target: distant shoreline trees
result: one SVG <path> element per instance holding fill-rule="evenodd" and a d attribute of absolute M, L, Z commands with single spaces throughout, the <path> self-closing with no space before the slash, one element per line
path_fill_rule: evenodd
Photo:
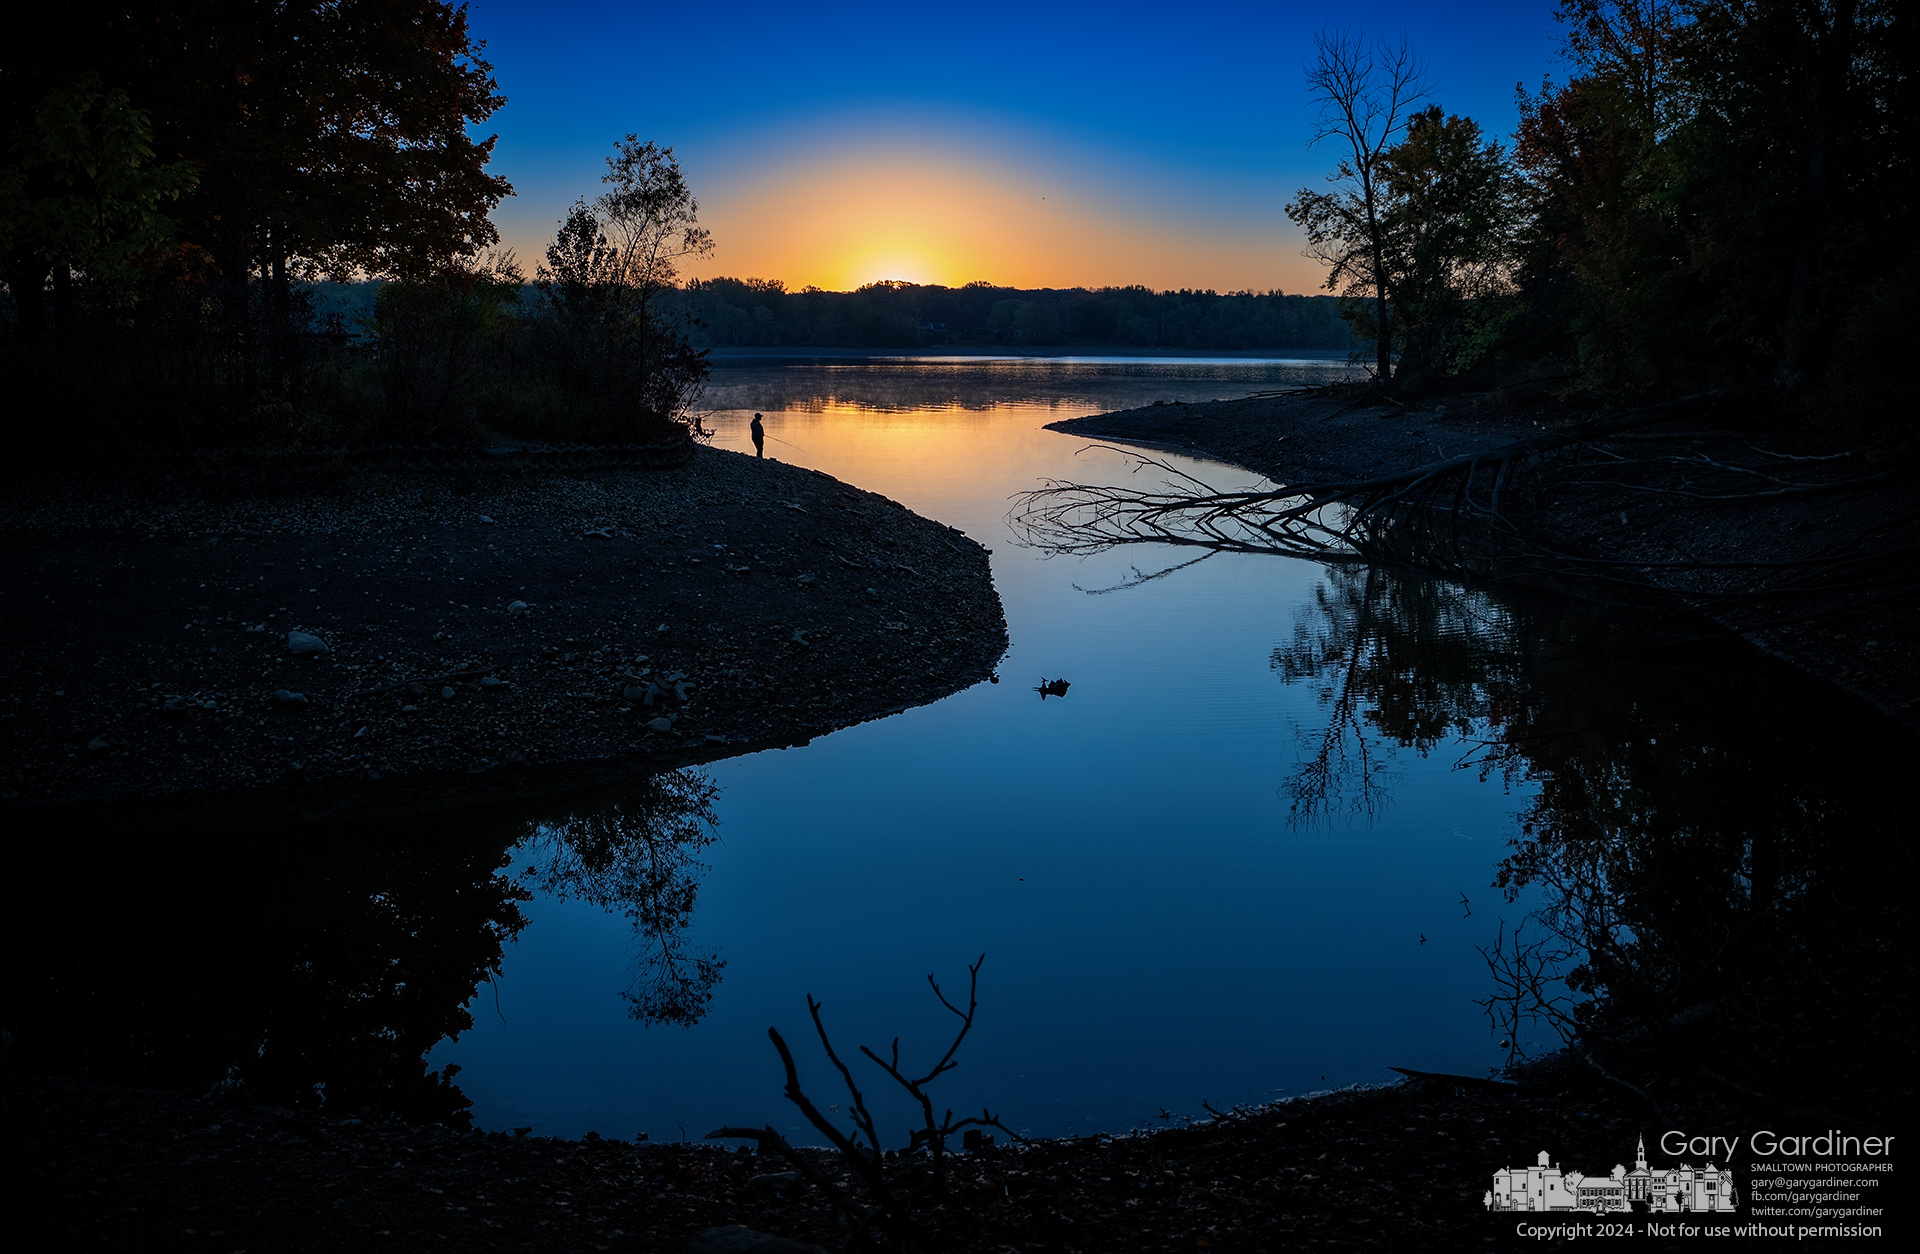
<path fill-rule="evenodd" d="M 712 347 L 924 348 L 944 345 L 1236 351 L 1349 350 L 1356 344 L 1334 298 L 1269 292 L 1157 291 L 1142 286 L 1057 289 L 1023 289 L 978 282 L 959 287 L 881 281 L 846 293 L 810 288 L 794 291 L 778 280 L 719 278 L 687 282 L 676 298 L 698 325 L 691 333 L 696 344 Z"/>

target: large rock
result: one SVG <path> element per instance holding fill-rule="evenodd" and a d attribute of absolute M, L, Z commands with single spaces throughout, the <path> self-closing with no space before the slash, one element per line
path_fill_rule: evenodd
<path fill-rule="evenodd" d="M 287 636 L 287 641 L 290 652 L 296 656 L 313 656 L 329 654 L 330 649 L 322 639 L 309 633 L 298 631 L 290 631 Z"/>

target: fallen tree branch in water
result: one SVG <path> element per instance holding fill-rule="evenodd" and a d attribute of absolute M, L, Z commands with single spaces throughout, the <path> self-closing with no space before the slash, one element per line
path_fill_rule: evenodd
<path fill-rule="evenodd" d="M 1777 464 L 1855 466 L 1862 450 L 1804 455 L 1753 448 L 1766 462 L 1755 468 L 1710 455 L 1632 457 L 1601 446 L 1614 437 L 1654 440 L 1702 438 L 1693 422 L 1683 437 L 1646 430 L 1719 409 L 1739 394 L 1714 390 L 1552 431 L 1542 430 L 1491 448 L 1445 457 L 1398 473 L 1221 492 L 1169 461 L 1101 444 L 1133 460 L 1133 473 L 1159 471 L 1161 490 L 1054 480 L 1018 497 L 1008 519 L 1029 545 L 1050 553 L 1088 555 L 1128 543 L 1289 556 L 1325 562 L 1395 562 L 1453 577 L 1565 580 L 1637 590 L 1636 601 L 1654 592 L 1684 613 L 1740 607 L 1746 630 L 1755 610 L 1771 603 L 1920 586 L 1919 547 L 1897 531 L 1915 518 L 1878 521 L 1809 556 L 1722 560 L 1690 554 L 1671 530 L 1661 543 L 1674 555 L 1646 550 L 1605 556 L 1558 542 L 1542 495 L 1557 488 L 1659 492 L 1700 507 L 1879 489 L 1920 471 L 1915 461 L 1822 484 L 1770 473 Z M 1557 459 L 1591 460 L 1594 454 L 1607 460 L 1575 480 L 1550 469 Z M 1187 561 L 1127 580 L 1098 593 L 1129 588 L 1192 564 Z M 1775 485 L 1759 490 L 1716 491 L 1714 480 Z M 1668 484 L 1633 482 L 1629 475 L 1667 474 Z M 1866 548 L 1867 537 L 1884 532 L 1892 543 Z M 1670 482 L 1689 468 L 1701 474 Z"/>
<path fill-rule="evenodd" d="M 1458 478 L 1452 515 L 1458 519 L 1463 499 L 1471 506 L 1471 484 L 1482 465 L 1494 470 L 1498 486 L 1516 463 L 1622 431 L 1668 421 L 1726 398 L 1717 390 L 1592 421 L 1565 431 L 1543 431 L 1489 450 L 1457 455 L 1391 475 L 1293 485 L 1279 489 L 1221 493 L 1165 461 L 1114 449 L 1136 460 L 1138 469 L 1154 468 L 1201 491 L 1149 493 L 1056 480 L 1017 497 L 1009 518 L 1034 547 L 1057 553 L 1092 553 L 1126 543 L 1161 543 L 1250 552 L 1280 552 L 1324 559 L 1361 559 L 1372 524 L 1423 504 L 1439 484 Z"/>

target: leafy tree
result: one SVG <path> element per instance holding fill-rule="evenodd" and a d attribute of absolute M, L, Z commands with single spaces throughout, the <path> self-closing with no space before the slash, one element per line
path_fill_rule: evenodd
<path fill-rule="evenodd" d="M 1520 214 L 1516 183 L 1500 144 L 1482 141 L 1481 127 L 1471 119 L 1446 115 L 1435 105 L 1412 116 L 1403 141 L 1383 154 L 1379 163 L 1384 190 L 1380 232 L 1386 261 L 1385 285 L 1402 327 L 1402 375 L 1454 374 L 1471 366 L 1490 348 L 1513 309 L 1501 299 L 1510 292 L 1514 240 Z"/>
<path fill-rule="evenodd" d="M 465 8 L 434 0 L 200 0 L 188 3 L 74 1 L 40 17 L 0 52 L 0 105 L 17 120 L 34 98 L 95 76 L 152 116 L 152 146 L 171 161 L 189 161 L 200 177 L 172 211 L 179 241 L 208 261 L 229 290 L 264 281 L 272 305 L 285 314 L 289 283 L 302 276 L 417 276 L 498 242 L 487 214 L 512 188 L 484 170 L 494 142 L 467 133 L 502 105 L 490 68 L 469 33 Z"/>
<path fill-rule="evenodd" d="M 1525 176 L 1532 223 L 1526 250 L 1526 281 L 1546 315 L 1565 327 L 1581 368 L 1596 382 L 1629 379 L 1656 371 L 1675 341 L 1666 323 L 1689 300 L 1684 288 L 1689 258 L 1675 197 L 1683 176 L 1669 138 L 1685 113 L 1684 90 L 1677 71 L 1682 14 L 1669 0 L 1634 0 L 1618 5 L 1596 0 L 1566 0 L 1558 14 L 1568 29 L 1568 58 L 1585 71 L 1563 85 L 1544 83 L 1537 94 L 1519 93 L 1521 118 L 1514 155 Z"/>
<path fill-rule="evenodd" d="M 1655 383 L 1687 372 L 1775 382 L 1790 390 L 1809 377 L 1878 376 L 1885 396 L 1901 334 L 1883 312 L 1902 305 L 1913 281 L 1903 213 L 1914 193 L 1915 44 L 1907 8 L 1887 0 L 1561 0 L 1572 77 L 1523 96 L 1516 157 L 1526 177 L 1533 218 L 1521 278 L 1541 320 L 1560 324 L 1589 383 Z"/>
<path fill-rule="evenodd" d="M 612 187 L 594 202 L 608 250 L 608 277 L 642 318 L 647 315 L 657 294 L 674 286 L 682 260 L 710 256 L 713 248 L 710 232 L 697 225 L 698 204 L 684 178 L 671 147 L 662 148 L 651 141 L 642 143 L 631 133 L 616 145 L 616 155 L 607 159 L 609 171 L 602 181 Z"/>
<path fill-rule="evenodd" d="M 449 263 L 430 276 L 389 283 L 378 292 L 370 325 L 375 337 L 377 367 L 387 402 L 389 429 L 416 437 L 439 438 L 474 434 L 482 415 L 500 421 L 499 407 L 488 394 L 498 386 L 502 359 L 512 353 L 523 277 L 510 256 L 490 256 L 472 264 Z"/>
<path fill-rule="evenodd" d="M 43 276 L 51 273 L 63 324 L 72 318 L 72 283 L 76 272 L 106 304 L 123 303 L 132 287 L 141 261 L 171 241 L 175 228 L 161 206 L 191 191 L 198 180 L 189 162 L 155 163 L 149 118 L 121 90 L 107 90 L 97 75 L 86 74 L 70 86 L 51 91 L 35 104 L 29 119 L 14 125 L 7 164 L 0 165 L 0 252 L 28 339 L 39 339 L 43 323 Z"/>
<path fill-rule="evenodd" d="M 1329 265 L 1326 288 L 1355 299 L 1372 294 L 1377 377 L 1392 378 L 1392 333 L 1388 285 L 1387 243 L 1382 201 L 1384 154 L 1405 125 L 1412 106 L 1426 94 L 1423 69 L 1406 42 L 1370 41 L 1353 33 L 1323 31 L 1316 36 L 1316 62 L 1308 68 L 1309 91 L 1320 110 L 1313 141 L 1333 140 L 1347 147 L 1329 181 L 1337 188 L 1331 193 L 1302 189 L 1286 207 L 1287 216 L 1307 231 L 1310 254 Z"/>
<path fill-rule="evenodd" d="M 697 225 L 698 206 L 671 149 L 630 135 L 618 143 L 603 180 L 611 188 L 592 203 L 575 202 L 535 276 L 542 317 L 536 331 L 546 374 L 574 406 L 597 413 L 601 434 L 629 438 L 684 419 L 708 375 L 707 355 L 689 342 L 691 315 L 685 308 L 663 308 L 658 297 L 676 286 L 680 262 L 712 253 L 711 233 Z"/>

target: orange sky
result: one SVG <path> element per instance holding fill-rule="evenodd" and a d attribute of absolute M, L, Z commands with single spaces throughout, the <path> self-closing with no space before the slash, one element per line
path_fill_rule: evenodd
<path fill-rule="evenodd" d="M 1319 290 L 1324 270 L 1301 255 L 1301 238 L 1282 212 L 1285 201 L 1304 180 L 1293 174 L 1227 175 L 1168 164 L 1031 128 L 968 119 L 924 118 L 911 125 L 879 125 L 866 118 L 826 116 L 677 149 L 716 245 L 712 258 L 683 268 L 683 277 L 779 278 L 791 288 L 847 290 L 884 278 L 956 286 L 976 280 L 1023 288 L 1142 284 L 1155 289 L 1188 287 L 1305 293 Z M 530 199 L 497 216 L 507 243 L 523 259 L 537 263 L 552 236 L 551 210 Z M 568 187 L 597 192 L 597 154 L 561 178 Z"/>
<path fill-rule="evenodd" d="M 956 286 L 977 279 L 1022 288 L 1139 283 L 1158 288 L 1189 286 L 1313 291 L 1321 279 L 1320 267 L 1300 256 L 1300 243 L 1276 202 L 1264 224 L 1239 205 L 1200 207 L 1203 216 L 1141 201 L 1100 185 L 1115 180 L 1082 170 L 1043 173 L 961 151 L 908 151 L 905 146 L 812 154 L 809 160 L 736 165 L 701 195 L 703 223 L 712 229 L 717 246 L 713 258 L 690 269 L 689 275 L 779 278 L 794 289 L 809 284 L 842 291 L 883 278 Z"/>

